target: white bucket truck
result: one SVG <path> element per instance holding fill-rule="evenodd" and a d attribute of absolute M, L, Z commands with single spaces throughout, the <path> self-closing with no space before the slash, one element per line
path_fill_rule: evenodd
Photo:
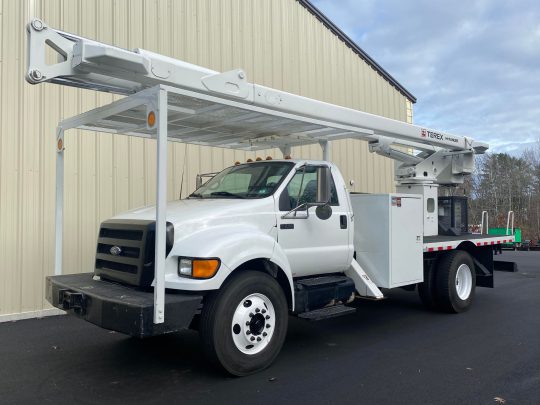
<path fill-rule="evenodd" d="M 452 201 L 439 206 L 437 186 L 458 184 L 472 171 L 474 154 L 486 151 L 487 144 L 279 91 L 248 82 L 242 69 L 221 73 L 142 50 L 128 51 L 50 28 L 37 18 L 27 25 L 29 51 L 27 81 L 33 84 L 48 82 L 126 95 L 120 100 L 60 122 L 57 133 L 57 189 L 55 275 L 47 278 L 47 298 L 52 304 L 101 327 L 140 338 L 190 328 L 199 330 L 206 352 L 233 375 L 246 375 L 267 367 L 277 357 L 285 339 L 289 315 L 315 321 L 356 311 L 349 304 L 358 297 L 383 299 L 381 288 L 417 288 L 423 302 L 429 307 L 456 313 L 469 309 L 477 286 L 493 287 L 492 245 L 512 241 L 514 236 L 470 235 L 466 229 L 466 207 Z M 64 133 L 73 128 L 152 138 L 157 140 L 157 206 L 134 209 L 103 222 L 99 230 L 94 269 L 62 269 Z M 218 173 L 183 200 L 166 202 L 167 140 L 243 150 L 278 148 L 284 153 L 284 160 L 264 160 L 231 166 Z M 353 138 L 369 141 L 370 150 L 396 160 L 396 194 L 350 194 L 338 168 L 329 161 L 331 140 Z M 319 143 L 323 149 L 323 161 L 288 159 L 292 146 Z M 59 55 L 58 64 L 45 64 L 45 46 L 51 46 Z"/>

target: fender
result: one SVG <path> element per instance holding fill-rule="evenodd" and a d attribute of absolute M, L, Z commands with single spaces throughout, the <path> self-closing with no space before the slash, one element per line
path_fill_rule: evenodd
<path fill-rule="evenodd" d="M 169 266 L 166 277 L 166 287 L 184 290 L 218 290 L 229 275 L 242 264 L 254 259 L 266 258 L 281 268 L 288 279 L 292 294 L 291 301 L 294 310 L 294 292 L 292 274 L 288 260 L 283 251 L 271 234 L 264 234 L 258 227 L 247 224 L 239 224 L 237 225 L 224 225 L 205 228 L 198 232 L 177 239 L 168 257 L 169 263 L 171 258 L 179 256 L 194 257 L 215 257 L 221 259 L 221 265 L 215 276 L 206 280 L 196 280 L 177 276 L 176 270 Z"/>
<path fill-rule="evenodd" d="M 274 251 L 272 256 L 270 260 L 281 268 L 285 274 L 289 282 L 291 294 L 291 310 L 294 311 L 295 307 L 295 299 L 293 279 L 292 274 L 292 270 L 289 261 L 279 243 L 275 242 L 274 247 Z"/>

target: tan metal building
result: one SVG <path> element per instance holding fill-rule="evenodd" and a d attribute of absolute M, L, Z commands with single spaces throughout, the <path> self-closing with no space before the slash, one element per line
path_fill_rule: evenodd
<path fill-rule="evenodd" d="M 55 128 L 59 120 L 112 101 L 114 96 L 50 84 L 31 86 L 24 81 L 26 58 L 25 24 L 33 17 L 41 18 L 52 27 L 129 49 L 139 47 L 220 71 L 243 67 L 250 81 L 305 96 L 405 121 L 411 122 L 414 97 L 306 0 L 0 0 L 0 282 L 0 322 L 55 313 L 46 302 L 44 295 L 44 277 L 52 273 L 54 248 Z M 121 211 L 153 203 L 155 195 L 155 140 L 72 131 L 66 135 L 64 269 L 68 272 L 87 272 L 93 269 L 97 230 L 101 221 Z M 183 172 L 183 196 L 194 190 L 196 174 L 220 170 L 237 160 L 244 161 L 256 154 L 173 143 L 169 149 L 169 199 L 179 198 Z M 334 141 L 332 155 L 347 179 L 355 179 L 354 191 L 388 192 L 393 190 L 393 161 L 368 153 L 366 142 L 350 140 Z M 319 146 L 293 148 L 293 158 L 322 158 Z M 281 156 L 277 151 L 268 150 L 258 156 Z"/>

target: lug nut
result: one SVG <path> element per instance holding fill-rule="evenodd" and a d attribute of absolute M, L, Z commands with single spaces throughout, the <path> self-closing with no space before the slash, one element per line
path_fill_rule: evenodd
<path fill-rule="evenodd" d="M 263 337 L 266 337 L 268 335 L 266 334 L 268 333 L 264 332 L 262 333 Z"/>
<path fill-rule="evenodd" d="M 251 333 L 250 329 L 249 331 L 248 329 L 246 332 L 247 335 L 250 335 Z"/>
<path fill-rule="evenodd" d="M 251 339 L 251 341 L 255 341 L 255 337 L 251 337 L 250 341 Z"/>
<path fill-rule="evenodd" d="M 270 319 L 270 317 L 271 316 L 267 315 L 265 317 L 266 320 Z"/>
<path fill-rule="evenodd" d="M 270 324 L 266 324 L 266 328 L 270 328 Z"/>
<path fill-rule="evenodd" d="M 252 314 L 251 312 L 249 315 L 250 318 L 254 316 L 253 312 Z"/>
<path fill-rule="evenodd" d="M 261 340 L 261 338 L 259 337 L 257 337 L 257 341 L 260 342 Z"/>
<path fill-rule="evenodd" d="M 257 312 L 255 313 L 257 313 L 261 312 L 260 311 L 259 307 L 258 309 L 257 307 L 255 311 Z"/>
<path fill-rule="evenodd" d="M 266 312 L 265 308 L 264 310 L 263 308 L 261 312 L 263 313 L 261 314 L 263 314 L 267 313 Z"/>

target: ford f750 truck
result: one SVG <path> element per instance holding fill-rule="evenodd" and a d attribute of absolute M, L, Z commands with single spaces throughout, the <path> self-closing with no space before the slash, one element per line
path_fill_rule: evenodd
<path fill-rule="evenodd" d="M 356 298 L 383 299 L 382 289 L 405 288 L 417 291 L 427 307 L 456 314 L 471 307 L 477 287 L 493 287 L 493 245 L 513 241 L 513 235 L 498 236 L 466 234 L 466 204 L 439 204 L 438 186 L 454 186 L 473 170 L 474 155 L 488 149 L 485 143 L 313 100 L 248 82 L 242 69 L 221 73 L 142 50 L 128 51 L 50 28 L 40 20 L 32 20 L 27 26 L 29 50 L 27 81 L 33 84 L 48 82 L 125 95 L 123 99 L 59 122 L 55 141 L 57 153 L 55 275 L 47 278 L 47 298 L 51 304 L 101 327 L 141 338 L 191 328 L 199 331 L 207 354 L 234 375 L 246 375 L 265 368 L 276 358 L 285 340 L 289 316 L 318 320 L 354 313 L 352 303 Z M 99 228 L 93 269 L 62 269 L 64 140 L 65 132 L 73 128 L 157 139 L 157 205 L 135 209 L 104 221 Z M 167 141 L 173 141 L 244 150 L 281 149 L 285 158 L 233 164 L 208 180 L 183 200 L 166 201 Z M 351 194 L 337 166 L 330 162 L 330 141 L 346 138 L 367 140 L 371 151 L 396 160 L 396 193 L 385 194 Z M 290 159 L 291 147 L 317 143 L 323 148 L 323 160 Z M 45 64 L 44 49 L 48 45 L 61 55 L 57 64 Z"/>

